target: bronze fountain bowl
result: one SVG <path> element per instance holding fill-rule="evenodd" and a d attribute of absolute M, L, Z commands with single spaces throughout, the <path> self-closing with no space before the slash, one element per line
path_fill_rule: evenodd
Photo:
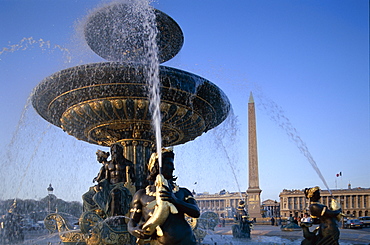
<path fill-rule="evenodd" d="M 32 101 L 34 108 L 47 121 L 61 128 L 78 139 L 91 143 L 105 146 L 109 146 L 113 143 L 128 140 L 139 140 L 151 142 L 155 141 L 151 123 L 151 115 L 149 111 L 148 89 L 147 80 L 145 73 L 146 67 L 142 65 L 126 64 L 111 62 L 88 64 L 74 67 L 59 71 L 44 79 L 34 90 Z M 230 110 L 230 104 L 226 95 L 213 83 L 197 75 L 170 67 L 160 66 L 159 72 L 161 101 L 160 106 L 162 117 L 162 137 L 164 146 L 169 146 L 186 143 L 220 124 L 227 116 Z"/>

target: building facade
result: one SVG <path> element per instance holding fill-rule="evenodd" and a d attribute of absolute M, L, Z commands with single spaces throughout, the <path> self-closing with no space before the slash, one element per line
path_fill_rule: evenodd
<path fill-rule="evenodd" d="M 350 185 L 348 189 L 339 189 L 331 190 L 333 198 L 327 190 L 321 190 L 321 197 L 320 202 L 330 207 L 330 203 L 332 198 L 339 200 L 344 214 L 348 216 L 353 217 L 369 216 L 370 204 L 370 188 L 351 188 Z M 281 217 L 292 217 L 297 216 L 302 217 L 305 212 L 308 212 L 309 200 L 305 198 L 304 191 L 302 190 L 288 190 L 284 189 L 279 195 L 280 199 L 280 213 Z"/>
<path fill-rule="evenodd" d="M 211 211 L 217 213 L 220 218 L 234 218 L 235 211 L 238 206 L 240 200 L 246 202 L 246 192 L 239 193 L 241 192 L 233 192 L 229 193 L 224 190 L 217 194 L 201 193 L 195 195 L 195 198 L 202 214 L 204 212 Z"/>
<path fill-rule="evenodd" d="M 280 203 L 275 200 L 268 199 L 262 202 L 262 216 L 263 218 L 267 218 L 276 217 L 274 218 L 280 217 Z"/>

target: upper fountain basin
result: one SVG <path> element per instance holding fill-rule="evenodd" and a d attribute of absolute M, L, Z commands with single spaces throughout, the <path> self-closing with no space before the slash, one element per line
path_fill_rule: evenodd
<path fill-rule="evenodd" d="M 138 4 L 118 3 L 114 3 L 99 9 L 88 16 L 84 28 L 84 34 L 87 43 L 94 52 L 103 58 L 109 61 L 141 64 L 146 62 L 146 56 L 151 48 L 148 46 L 151 41 L 149 36 L 155 36 L 158 52 L 158 59 L 160 63 L 167 61 L 175 56 L 180 50 L 184 42 L 184 39 L 182 31 L 178 24 L 170 17 L 166 14 L 154 8 L 142 7 Z"/>

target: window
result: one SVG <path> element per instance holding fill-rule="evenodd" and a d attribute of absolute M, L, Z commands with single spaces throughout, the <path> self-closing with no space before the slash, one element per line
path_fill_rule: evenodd
<path fill-rule="evenodd" d="M 362 208 L 362 196 L 360 195 L 357 196 L 358 206 L 356 207 L 361 208 Z"/>
<path fill-rule="evenodd" d="M 368 196 L 366 195 L 364 195 L 364 207 L 367 208 L 367 204 L 368 206 L 367 201 Z"/>
<path fill-rule="evenodd" d="M 351 208 L 354 208 L 355 206 L 355 196 L 352 196 L 352 203 Z"/>

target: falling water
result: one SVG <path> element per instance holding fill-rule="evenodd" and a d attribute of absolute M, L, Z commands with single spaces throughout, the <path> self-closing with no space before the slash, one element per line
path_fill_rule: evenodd
<path fill-rule="evenodd" d="M 50 41 L 46 41 L 41 38 L 39 39 L 35 39 L 32 37 L 24 37 L 16 44 L 11 44 L 7 47 L 3 47 L 0 51 L 0 55 L 4 55 L 8 53 L 13 53 L 19 51 L 24 51 L 29 49 L 34 46 L 38 47 L 43 51 L 49 51 L 50 54 L 56 50 L 61 51 L 64 57 L 66 63 L 71 63 L 72 58 L 68 49 L 61 46 L 57 44 L 52 45 Z M 26 124 L 26 115 L 30 108 L 32 95 L 30 95 L 27 100 L 25 105 L 22 111 L 21 116 L 14 132 L 11 139 L 6 148 L 6 158 L 3 164 L 9 164 L 14 161 L 17 165 L 17 161 L 12 157 L 12 152 L 15 148 L 14 144 L 18 141 L 20 141 L 19 136 L 21 131 Z M 38 149 L 42 142 L 43 137 L 41 137 L 37 143 L 31 157 L 27 161 L 27 165 L 22 171 L 21 179 L 17 188 L 15 192 L 15 198 L 17 198 L 19 193 L 23 186 L 23 183 L 28 172 L 30 165 L 37 153 L 37 149 Z M 43 136 L 51 126 L 49 125 L 42 134 Z M 4 169 L 4 166 L 1 167 Z M 18 156 L 18 154 L 15 155 Z"/>
<path fill-rule="evenodd" d="M 22 111 L 21 116 L 19 120 L 15 130 L 9 143 L 8 143 L 6 147 L 5 158 L 1 165 L 1 169 L 6 169 L 7 165 L 9 165 L 13 162 L 15 162 L 15 166 L 12 167 L 17 167 L 19 161 L 16 161 L 16 157 L 20 154 L 16 154 L 14 158 L 13 158 L 12 154 L 15 147 L 14 146 L 17 141 L 20 134 L 20 132 L 25 125 L 26 123 L 26 114 L 28 111 L 30 107 L 31 103 L 31 96 L 29 96 L 25 105 Z M 21 170 L 23 171 L 23 172 L 20 183 L 17 183 L 17 190 L 14 195 L 14 198 L 17 198 L 20 190 L 21 190 L 23 182 L 27 173 L 28 173 L 28 169 L 32 160 L 31 158 L 28 162 L 26 169 Z M 6 179 L 9 175 L 9 173 L 6 173 L 6 175 L 2 176 L 2 180 L 6 181 Z"/>
<path fill-rule="evenodd" d="M 15 198 L 17 198 L 20 191 L 21 191 L 23 184 L 25 180 L 25 178 L 28 172 L 28 170 L 30 166 L 38 152 L 38 150 L 40 146 L 43 141 L 45 135 L 50 128 L 52 124 L 48 124 L 47 128 L 41 133 L 41 136 L 35 146 L 32 154 L 29 160 L 28 161 L 27 166 L 26 166 L 23 174 L 20 180 L 19 186 L 16 192 L 15 193 Z"/>
<path fill-rule="evenodd" d="M 40 134 L 41 136 L 35 144 L 32 154 L 29 158 L 21 160 L 17 160 L 20 154 L 18 146 L 20 141 L 25 140 L 20 136 L 26 125 L 29 125 L 28 119 L 26 115 L 30 110 L 32 94 L 30 94 L 23 109 L 15 130 L 10 141 L 5 148 L 5 158 L 1 166 L 2 169 L 6 169 L 6 167 L 12 163 L 13 167 L 18 167 L 22 169 L 19 176 L 20 180 L 14 190 L 13 196 L 14 194 L 16 199 L 20 192 L 24 187 L 23 185 L 29 170 L 30 166 L 38 152 L 38 149 L 42 143 L 44 137 L 42 137 L 50 127 L 50 125 Z M 53 44 L 49 41 L 47 41 L 41 38 L 40 39 L 36 39 L 32 37 L 24 37 L 16 44 L 10 44 L 6 47 L 0 48 L 0 55 L 4 55 L 14 53 L 20 51 L 25 51 L 34 47 L 40 48 L 42 52 L 46 51 L 50 54 L 57 50 L 61 52 L 64 57 L 65 63 L 71 63 L 72 58 L 68 49 L 61 46 L 57 44 Z M 5 174 L 3 178 L 9 178 L 13 180 L 14 176 L 9 176 Z M 25 162 L 26 166 L 22 166 Z"/>
<path fill-rule="evenodd" d="M 260 92 L 257 95 L 259 99 L 260 104 L 263 108 L 268 114 L 271 120 L 275 122 L 280 128 L 284 130 L 289 137 L 296 145 L 300 151 L 307 159 L 331 195 L 332 195 L 331 191 L 322 174 L 311 154 L 308 149 L 307 145 L 305 143 L 301 138 L 298 133 L 295 127 L 291 123 L 289 119 L 285 116 L 280 106 L 279 106 L 273 101 L 267 98 Z"/>
<path fill-rule="evenodd" d="M 238 121 L 237 117 L 234 114 L 232 110 L 230 110 L 229 115 L 222 124 L 212 131 L 215 139 L 215 143 L 218 149 L 222 151 L 227 160 L 227 163 L 230 168 L 239 192 L 240 198 L 242 200 L 244 199 L 241 191 L 240 186 L 235 170 L 235 166 L 234 166 L 231 154 L 233 152 L 228 149 L 232 144 L 236 144 L 236 139 L 239 132 Z M 225 144 L 225 140 L 228 140 L 227 144 Z"/>

